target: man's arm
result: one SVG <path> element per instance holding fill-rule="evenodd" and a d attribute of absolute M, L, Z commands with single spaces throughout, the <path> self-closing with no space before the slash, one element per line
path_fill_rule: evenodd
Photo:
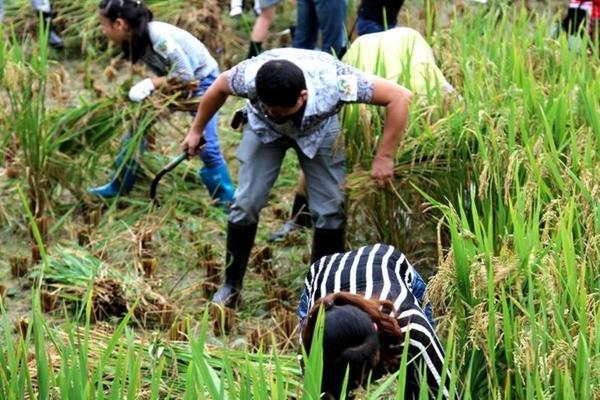
<path fill-rule="evenodd" d="M 184 140 L 181 144 L 181 149 L 188 152 L 190 156 L 195 155 L 198 151 L 199 146 L 204 129 L 208 122 L 223 105 L 230 94 L 232 94 L 228 83 L 228 75 L 229 71 L 224 71 L 219 76 L 207 90 L 203 96 L 199 105 L 197 114 Z"/>
<path fill-rule="evenodd" d="M 373 80 L 373 92 L 372 99 L 370 103 L 375 105 L 386 106 L 386 116 L 383 131 L 383 136 L 376 152 L 372 167 L 371 177 L 379 187 L 384 187 L 392 181 L 393 177 L 393 158 L 394 152 L 407 126 L 409 106 L 412 98 L 412 93 L 407 89 L 391 81 L 376 76 Z"/>

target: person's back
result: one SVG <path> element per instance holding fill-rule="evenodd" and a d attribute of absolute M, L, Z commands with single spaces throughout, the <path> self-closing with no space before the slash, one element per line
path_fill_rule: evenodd
<path fill-rule="evenodd" d="M 161 56 L 162 60 L 156 60 L 152 53 L 147 51 L 142 58 L 144 62 L 161 75 L 167 75 L 171 68 L 175 67 L 175 75 L 183 79 L 188 80 L 194 79 L 201 80 L 212 73 L 218 74 L 218 65 L 216 61 L 210 54 L 204 44 L 190 33 L 173 25 L 164 22 L 152 21 L 148 23 L 148 31 L 152 48 L 157 53 Z"/>
<path fill-rule="evenodd" d="M 402 83 L 417 94 L 425 95 L 439 85 L 443 93 L 454 92 L 453 87 L 449 84 L 436 64 L 431 48 L 419 32 L 411 28 L 399 27 L 387 31 L 363 35 L 355 40 L 344 57 L 343 61 L 364 71 L 368 71 L 394 81 Z"/>

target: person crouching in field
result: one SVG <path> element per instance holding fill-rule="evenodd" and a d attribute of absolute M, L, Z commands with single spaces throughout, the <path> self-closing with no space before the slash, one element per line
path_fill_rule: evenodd
<path fill-rule="evenodd" d="M 432 49 L 421 35 L 415 29 L 400 27 L 381 32 L 363 35 L 354 41 L 343 58 L 344 62 L 366 72 L 375 74 L 408 87 L 414 92 L 418 99 L 427 101 L 428 95 L 439 90 L 443 96 L 456 95 L 454 88 L 447 81 L 435 62 Z M 304 177 L 301 173 L 296 188 L 290 218 L 280 229 L 270 235 L 269 241 L 274 242 L 282 241 L 293 232 L 305 228 L 311 228 L 314 217 L 308 205 L 308 195 L 304 181 Z"/>
<path fill-rule="evenodd" d="M 202 96 L 206 90 L 215 80 L 219 73 L 218 64 L 201 42 L 188 32 L 172 25 L 163 22 L 153 21 L 153 14 L 141 0 L 101 0 L 98 12 L 103 32 L 112 41 L 120 45 L 125 56 L 133 63 L 141 61 L 158 76 L 144 79 L 132 87 L 129 92 L 130 101 L 141 102 L 156 89 L 167 82 L 167 78 L 174 77 L 182 81 L 191 81 L 196 80 L 200 82 L 194 96 Z M 205 166 L 199 170 L 199 174 L 210 195 L 222 205 L 227 206 L 233 199 L 234 189 L 225 161 L 220 149 L 217 132 L 217 116 L 216 114 L 203 126 L 206 143 L 199 155 Z M 136 159 L 125 161 L 126 147 L 131 138 L 126 136 L 116 163 L 117 171 L 109 183 L 89 190 L 90 194 L 106 198 L 128 193 L 135 183 L 138 166 Z M 139 152 L 145 147 L 143 142 Z"/>
<path fill-rule="evenodd" d="M 437 337 L 432 325 L 430 304 L 424 307 L 425 283 L 403 254 L 392 246 L 377 244 L 345 253 L 334 254 L 322 258 L 312 265 L 307 275 L 298 310 L 301 342 L 309 356 L 318 315 L 321 307 L 324 313 L 323 349 L 322 398 L 339 398 L 346 393 L 341 393 L 347 368 L 349 370 L 347 391 L 368 384 L 370 374 L 373 381 L 388 373 L 394 373 L 399 369 L 404 349 L 407 343 L 408 362 L 406 371 L 404 399 L 421 399 L 420 391 L 426 393 L 426 398 L 452 398 L 449 387 L 450 372 L 444 369 L 444 350 Z"/>
<path fill-rule="evenodd" d="M 222 73 L 205 94 L 197 115 L 181 147 L 191 155 L 196 153 L 206 124 L 225 102 L 230 94 L 247 98 L 245 109 L 247 122 L 237 154 L 240 165 L 238 178 L 239 186 L 231 209 L 227 231 L 225 280 L 212 299 L 214 303 L 230 307 L 235 306 L 239 298 L 243 280 L 256 233 L 260 211 L 266 206 L 270 190 L 278 175 L 286 152 L 291 148 L 295 151 L 305 175 L 310 204 L 316 227 L 313 240 L 311 260 L 316 260 L 325 255 L 343 251 L 345 240 L 344 184 L 346 167 L 344 149 L 337 145 L 340 130 L 339 111 L 345 103 L 363 103 L 386 106 L 386 117 L 382 137 L 373 162 L 372 180 L 381 187 L 388 185 L 393 175 L 393 154 L 406 128 L 412 93 L 398 84 L 360 71 L 323 52 L 311 50 L 285 48 L 271 50 L 245 61 Z"/>

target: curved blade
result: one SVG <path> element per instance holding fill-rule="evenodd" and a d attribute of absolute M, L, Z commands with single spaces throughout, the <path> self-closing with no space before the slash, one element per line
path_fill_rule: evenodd
<path fill-rule="evenodd" d="M 170 161 L 164 168 L 159 171 L 153 180 L 151 184 L 150 191 L 150 197 L 154 204 L 158 206 L 158 202 L 156 198 L 156 193 L 158 185 L 162 177 L 175 168 L 182 162 L 188 158 L 187 152 L 182 152 L 177 156 Z"/>

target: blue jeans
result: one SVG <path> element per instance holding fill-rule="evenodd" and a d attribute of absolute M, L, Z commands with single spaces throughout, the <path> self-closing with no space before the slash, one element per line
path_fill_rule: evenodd
<path fill-rule="evenodd" d="M 417 300 L 419 304 L 422 308 L 426 316 L 432 327 L 436 327 L 432 317 L 432 308 L 430 303 L 424 304 L 424 300 L 426 289 L 426 284 L 418 272 L 414 269 L 414 274 L 411 291 Z"/>
<path fill-rule="evenodd" d="M 226 163 L 220 149 L 217 130 L 218 122 L 218 114 L 215 114 L 209 121 L 205 128 L 204 136 L 206 143 L 202 151 L 199 156 L 207 168 L 214 168 Z M 198 89 L 194 94 L 197 98 L 203 95 L 211 84 L 216 80 L 218 74 L 211 74 L 203 79 L 200 84 Z M 195 117 L 196 112 L 191 112 L 192 116 Z"/>
<path fill-rule="evenodd" d="M 340 55 L 343 51 L 347 44 L 345 29 L 345 22 L 347 11 L 347 5 L 346 0 L 297 0 L 297 15 L 296 28 L 293 39 L 292 47 L 307 49 L 315 49 L 317 43 L 318 33 L 321 32 L 322 38 L 322 43 L 321 50 L 325 52 Z"/>
<path fill-rule="evenodd" d="M 411 291 L 417 300 L 419 304 L 423 309 L 425 315 L 433 328 L 435 328 L 435 323 L 432 316 L 432 308 L 430 303 L 423 305 L 426 288 L 426 284 L 418 272 L 414 269 L 414 273 Z M 309 300 L 307 289 L 305 287 L 302 292 L 297 310 L 297 315 L 300 321 L 301 328 L 309 312 L 308 307 Z"/>
<path fill-rule="evenodd" d="M 356 31 L 359 36 L 366 34 L 381 32 L 386 31 L 385 26 L 375 21 L 363 18 L 359 15 L 356 22 Z M 389 25 L 386 29 L 392 29 L 397 25 Z"/>

